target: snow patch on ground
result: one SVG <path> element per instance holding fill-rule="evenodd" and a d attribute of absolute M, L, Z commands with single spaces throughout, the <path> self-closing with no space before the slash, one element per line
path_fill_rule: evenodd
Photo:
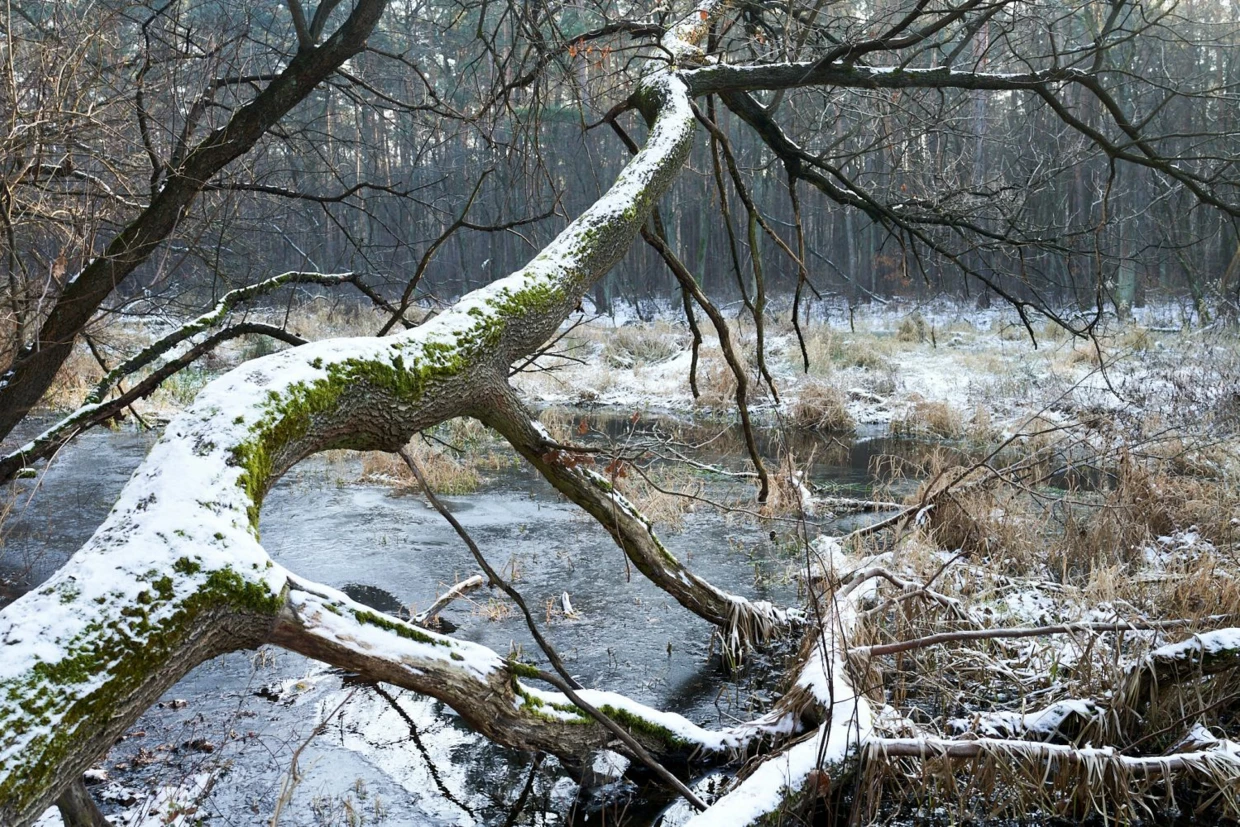
<path fill-rule="evenodd" d="M 803 390 L 824 381 L 844 391 L 848 412 L 858 425 L 885 425 L 906 420 L 919 403 L 939 403 L 958 413 L 966 425 L 998 428 L 1038 412 L 1052 420 L 1072 411 L 1115 411 L 1129 404 L 1138 389 L 1147 400 L 1161 391 L 1168 397 L 1175 383 L 1160 340 L 1136 353 L 1120 338 L 1103 350 L 1107 358 L 1124 357 L 1104 371 L 1098 369 L 1092 343 L 1073 339 L 1049 325 L 1035 326 L 1037 345 L 1012 311 L 1004 307 L 980 310 L 944 302 L 917 306 L 898 304 L 817 308 L 803 329 L 811 359 L 811 373 L 804 372 L 800 345 L 781 314 L 769 320 L 764 352 L 781 399 L 776 406 L 755 369 L 751 381 L 751 405 L 769 416 L 795 408 Z M 695 401 L 690 388 L 691 337 L 677 307 L 615 304 L 611 315 L 592 316 L 565 337 L 575 361 L 548 356 L 536 361 L 537 372 L 521 374 L 514 381 L 528 397 L 543 405 L 597 405 L 627 409 L 694 409 L 716 414 L 731 412 L 731 391 L 717 336 L 708 324 L 704 325 L 698 375 L 704 398 Z M 616 353 L 607 341 L 622 331 L 625 338 L 652 342 L 649 360 Z M 731 335 L 740 355 L 754 365 L 756 338 L 744 321 L 735 324 Z M 1149 309 L 1137 320 L 1164 321 L 1170 311 Z M 726 314 L 734 319 L 740 310 L 728 307 Z"/>

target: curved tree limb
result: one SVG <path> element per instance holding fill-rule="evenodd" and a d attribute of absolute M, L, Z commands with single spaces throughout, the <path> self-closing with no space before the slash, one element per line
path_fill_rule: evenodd
<path fill-rule="evenodd" d="M 767 639 L 778 629 L 800 621 L 799 613 L 779 609 L 764 601 L 755 602 L 719 589 L 691 572 L 661 543 L 649 521 L 615 488 L 613 481 L 592 468 L 593 460 L 558 446 L 524 408 L 511 391 L 479 416 L 482 421 L 502 434 L 557 490 L 586 511 L 605 527 L 638 570 L 687 609 L 719 627 L 727 650 L 737 656 L 753 644 Z"/>
<path fill-rule="evenodd" d="M 344 339 L 314 343 L 249 362 L 208 386 L 189 409 L 173 422 L 125 488 L 115 508 L 88 543 L 50 580 L 0 613 L 0 821 L 26 826 L 157 697 L 195 665 L 223 651 L 254 646 L 289 626 L 295 584 L 257 542 L 257 521 L 264 496 L 278 478 L 306 455 L 330 448 L 396 450 L 418 431 L 454 416 L 479 414 L 502 388 L 508 366 L 552 335 L 589 287 L 624 254 L 658 197 L 678 174 L 691 148 L 695 123 L 684 85 L 672 74 L 661 71 L 643 81 L 637 100 L 653 122 L 646 147 L 626 166 L 609 192 L 574 221 L 525 268 L 468 295 L 448 310 L 416 329 L 385 339 Z"/>
<path fill-rule="evenodd" d="M 238 288 L 225 293 L 211 310 L 180 326 L 147 347 L 133 357 L 108 372 L 84 400 L 83 404 L 96 404 L 101 402 L 122 379 L 142 369 L 181 343 L 221 323 L 232 309 L 240 303 L 268 293 L 286 284 L 311 284 L 325 286 L 333 286 L 345 283 L 357 283 L 357 273 L 324 274 L 311 272 L 290 271 L 246 287 Z"/>
<path fill-rule="evenodd" d="M 358 674 L 367 681 L 377 681 L 441 700 L 459 712 L 472 729 L 498 743 L 518 749 L 549 752 L 574 765 L 611 741 L 614 736 L 564 695 L 544 692 L 522 684 L 519 678 L 547 679 L 535 667 L 502 658 L 487 647 L 425 631 L 405 622 L 377 613 L 330 588 L 289 577 L 286 599 L 268 638 L 271 643 Z M 722 761 L 744 743 L 740 734 L 707 732 L 677 715 L 650 709 L 613 693 L 581 690 L 582 696 L 604 710 L 617 710 L 631 722 L 645 722 L 632 730 L 656 755 L 685 761 L 693 750 L 716 753 Z"/>

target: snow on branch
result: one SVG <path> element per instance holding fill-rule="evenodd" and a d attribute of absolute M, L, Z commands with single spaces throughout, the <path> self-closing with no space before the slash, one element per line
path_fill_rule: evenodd
<path fill-rule="evenodd" d="M 548 752 L 572 763 L 609 744 L 614 737 L 561 693 L 544 691 L 525 684 L 520 678 L 537 679 L 537 668 L 501 657 L 486 646 L 438 634 L 375 611 L 324 585 L 305 583 L 291 576 L 286 601 L 271 635 L 271 642 L 317 660 L 358 673 L 363 678 L 408 689 L 444 702 L 455 709 L 472 728 L 496 742 L 519 749 Z M 578 690 L 583 700 L 625 724 L 644 747 L 659 756 L 675 755 L 726 760 L 766 734 L 757 726 L 714 732 L 699 727 L 678 714 L 657 710 L 610 691 Z"/>
<path fill-rule="evenodd" d="M 838 587 L 817 599 L 817 623 L 792 688 L 776 705 L 763 722 L 769 727 L 795 733 L 808 721 L 819 720 L 823 722 L 790 747 L 760 761 L 743 776 L 743 780 L 708 809 L 688 822 L 688 827 L 737 826 L 757 823 L 781 810 L 805 791 L 815 795 L 829 791 L 833 783 L 841 782 L 854 772 L 860 752 L 874 729 L 874 713 L 870 702 L 857 690 L 860 684 L 848 659 L 848 640 L 858 631 L 861 604 L 875 596 L 877 578 L 863 561 L 853 569 L 858 574 L 841 577 Z M 842 566 L 853 562 L 840 551 L 836 561 Z"/>
<path fill-rule="evenodd" d="M 830 86 L 872 89 L 885 88 L 950 88 L 997 91 L 1031 90 L 1084 77 L 1084 72 L 1066 68 L 1058 68 L 1022 73 L 995 73 L 963 71 L 949 67 L 923 68 L 889 67 L 867 67 L 844 61 L 823 64 L 814 60 L 807 62 L 748 65 L 721 64 L 685 71 L 683 75 L 694 96 L 735 91 L 762 89 L 772 90 L 812 86 Z"/>
<path fill-rule="evenodd" d="M 324 340 L 246 363 L 208 386 L 189 409 L 173 421 L 122 492 L 114 509 L 88 542 L 47 582 L 0 612 L 0 823 L 28 825 L 166 689 L 197 664 L 224 651 L 254 646 L 269 639 L 290 599 L 290 580 L 258 543 L 257 525 L 264 494 L 290 467 L 314 452 L 336 447 L 395 450 L 421 429 L 484 408 L 512 362 L 549 339 L 586 290 L 624 254 L 657 198 L 678 174 L 692 146 L 694 119 L 683 82 L 661 71 L 643 81 L 638 96 L 653 119 L 646 147 L 626 166 L 613 186 L 524 268 L 468 295 L 428 323 L 394 337 Z"/>

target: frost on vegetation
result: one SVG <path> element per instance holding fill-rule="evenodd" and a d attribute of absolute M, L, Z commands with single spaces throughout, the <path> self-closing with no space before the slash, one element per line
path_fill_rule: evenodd
<path fill-rule="evenodd" d="M 947 731 L 957 736 L 968 733 L 975 733 L 984 737 L 1006 739 L 1027 739 L 1045 741 L 1074 737 L 1074 730 L 1078 730 L 1094 721 L 1101 713 L 1099 707 L 1091 700 L 1070 699 L 1054 703 L 1044 708 L 1025 713 L 1010 711 L 996 711 L 976 714 L 969 718 L 954 718 L 947 721 Z"/>
<path fill-rule="evenodd" d="M 1192 662 L 1200 662 L 1211 657 L 1226 653 L 1235 655 L 1240 663 L 1240 628 L 1225 628 L 1197 634 L 1183 641 L 1158 647 L 1150 653 L 1149 660 L 1153 662 L 1169 662 L 1173 661 Z"/>
<path fill-rule="evenodd" d="M 93 793 L 103 802 L 123 802 L 123 808 L 116 814 L 109 817 L 110 823 L 116 827 L 195 827 L 203 822 L 203 814 L 200 810 L 200 804 L 210 792 L 217 779 L 214 772 L 198 772 L 176 783 L 158 786 L 143 796 L 128 788 L 114 782 Z M 66 827 L 58 809 L 52 806 L 34 823 L 33 827 Z"/>

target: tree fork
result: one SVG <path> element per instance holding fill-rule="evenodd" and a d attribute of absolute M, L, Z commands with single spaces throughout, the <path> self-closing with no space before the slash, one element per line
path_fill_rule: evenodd
<path fill-rule="evenodd" d="M 126 487 L 105 523 L 56 575 L 0 613 L 0 822 L 27 826 L 165 690 L 199 663 L 225 651 L 255 646 L 271 637 L 288 605 L 291 580 L 261 549 L 256 528 L 263 497 L 279 477 L 305 456 L 330 448 L 397 450 L 416 432 L 471 410 L 478 387 L 502 380 L 509 365 L 553 335 L 587 289 L 625 253 L 656 200 L 678 175 L 692 145 L 695 124 L 684 85 L 672 74 L 660 71 L 643 82 L 638 98 L 653 122 L 646 147 L 623 169 L 614 185 L 523 269 L 462 298 L 454 307 L 414 330 L 386 339 L 345 339 L 313 343 L 247 363 L 211 384 L 169 427 Z"/>

